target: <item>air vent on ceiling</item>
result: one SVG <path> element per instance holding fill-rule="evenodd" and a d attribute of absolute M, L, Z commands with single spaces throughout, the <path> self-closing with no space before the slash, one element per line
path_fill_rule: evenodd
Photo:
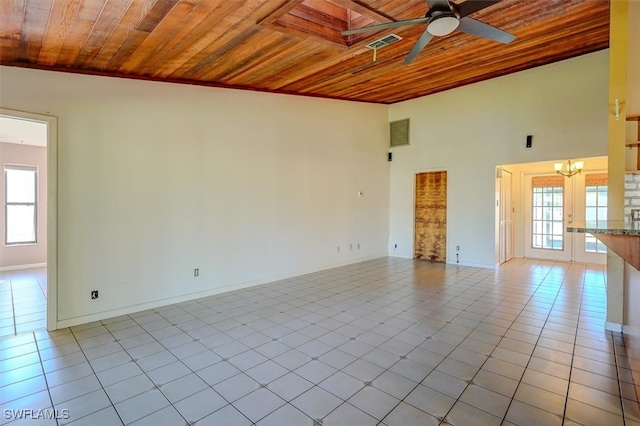
<path fill-rule="evenodd" d="M 376 50 L 394 43 L 402 39 L 402 38 L 397 35 L 394 34 L 390 34 L 386 36 L 367 44 L 366 47 L 371 49 Z"/>
<path fill-rule="evenodd" d="M 390 147 L 393 147 L 409 145 L 409 119 L 407 119 L 390 122 Z"/>

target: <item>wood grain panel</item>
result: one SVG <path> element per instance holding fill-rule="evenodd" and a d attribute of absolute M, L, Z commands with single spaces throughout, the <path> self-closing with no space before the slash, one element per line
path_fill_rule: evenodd
<path fill-rule="evenodd" d="M 388 104 L 430 94 L 606 48 L 609 34 L 609 3 L 604 0 L 506 0 L 473 14 L 475 18 L 513 33 L 518 39 L 506 45 L 458 32 L 433 40 L 409 66 L 402 63 L 425 26 L 400 27 L 347 38 L 339 35 L 341 26 L 423 17 L 428 7 L 424 0 L 60 0 L 0 0 L 0 64 L 187 83 L 258 90 Z M 402 40 L 378 51 L 376 63 L 365 44 L 393 32 L 401 36 Z"/>
<path fill-rule="evenodd" d="M 428 260 L 436 262 L 446 262 L 446 239 L 447 217 L 447 171 L 420 173 L 416 175 L 415 196 L 415 207 L 414 258 Z"/>
<path fill-rule="evenodd" d="M 212 26 L 207 27 L 199 38 L 195 39 L 193 44 L 178 58 L 174 61 L 170 60 L 159 75 L 167 77 L 180 78 L 194 78 L 188 71 L 198 66 L 210 56 L 215 53 L 217 49 L 222 48 L 231 40 L 243 31 L 253 26 L 251 20 L 247 21 L 247 15 L 261 15 L 259 21 L 271 11 L 267 4 L 266 11 L 261 8 L 265 2 L 245 2 L 239 7 L 235 2 L 224 1 L 214 17 L 216 21 Z"/>
<path fill-rule="evenodd" d="M 71 0 L 67 1 L 61 0 L 55 0 L 52 9 L 43 39 L 42 47 L 37 61 L 42 64 L 49 65 L 55 64 L 60 51 L 76 17 L 80 4 L 80 0 Z"/>
<path fill-rule="evenodd" d="M 159 23 L 165 19 L 166 17 L 175 6 L 178 0 L 158 0 L 148 12 L 140 23 L 134 28 L 138 31 L 150 33 L 155 30 Z"/>
<path fill-rule="evenodd" d="M 129 27 L 133 28 L 152 6 L 156 0 L 129 0 L 120 2 L 112 1 L 107 1 L 96 22 L 89 36 L 83 45 L 74 63 L 74 67 L 79 68 L 89 68 L 102 70 L 126 38 L 123 29 Z M 141 14 L 132 26 L 130 21 L 124 18 L 135 13 L 140 10 Z M 98 54 L 107 55 L 108 59 L 103 57 L 101 62 L 97 63 L 93 62 Z M 116 36 L 115 44 L 112 35 Z M 121 39 L 119 43 L 117 39 Z"/>
<path fill-rule="evenodd" d="M 20 41 L 20 28 L 22 25 L 22 21 L 24 13 L 25 0 L 0 0 L 0 39 Z"/>
<path fill-rule="evenodd" d="M 258 74 L 260 68 L 273 71 L 278 64 L 282 64 L 286 60 L 290 60 L 293 55 L 297 52 L 300 45 L 298 41 L 277 32 L 269 32 L 262 37 L 265 44 L 260 46 L 253 44 L 246 44 L 245 49 L 236 49 L 225 56 L 224 62 L 227 66 L 221 69 L 217 67 L 202 77 L 206 79 L 218 81 L 223 81 L 230 84 L 234 80 L 246 83 L 246 75 L 250 74 L 254 75 Z M 266 55 L 263 50 L 267 50 L 270 53 Z"/>
<path fill-rule="evenodd" d="M 20 38 L 19 51 L 17 56 L 20 61 L 31 63 L 36 63 L 41 49 L 51 10 L 53 4 L 53 0 L 27 0 L 25 6 L 25 10 L 22 29 Z"/>
<path fill-rule="evenodd" d="M 69 31 L 63 43 L 55 63 L 62 65 L 69 65 L 74 64 L 79 54 L 82 47 L 91 33 L 95 22 L 98 18 L 105 5 L 106 0 L 101 0 L 90 2 L 82 2 L 77 13 L 72 26 Z"/>
<path fill-rule="evenodd" d="M 0 44 L 0 60 L 14 61 L 17 59 L 20 45 L 21 28 L 25 11 L 25 0 L 0 0 Z"/>
<path fill-rule="evenodd" d="M 533 34 L 518 34 L 519 39 L 508 46 L 466 34 L 455 33 L 450 36 L 434 40 L 412 64 L 405 66 L 400 61 L 413 44 L 413 40 L 404 40 L 391 46 L 395 51 L 379 51 L 378 62 L 374 63 L 369 52 L 365 51 L 364 58 L 355 58 L 356 66 L 348 70 L 352 76 L 351 85 L 347 86 L 342 85 L 342 90 L 337 90 L 333 86 L 342 76 L 326 72 L 327 78 L 314 77 L 314 85 L 305 80 L 284 88 L 291 91 L 306 90 L 323 93 L 325 88 L 339 96 L 345 97 L 358 96 L 359 91 L 365 86 L 376 85 L 389 94 L 397 93 L 401 99 L 403 92 L 416 90 L 413 85 L 406 86 L 407 79 L 428 87 L 420 94 L 427 94 L 453 87 L 445 85 L 437 91 L 441 80 L 454 85 L 460 81 L 474 82 L 479 81 L 477 75 L 497 76 L 502 74 L 503 65 L 517 62 L 529 65 L 534 58 L 516 56 L 520 52 L 533 53 L 537 59 L 551 56 L 550 60 L 539 61 L 538 65 L 552 61 L 559 48 L 575 49 L 576 43 L 585 42 L 582 30 L 592 34 L 593 24 L 589 21 L 582 21 L 571 30 L 563 29 L 559 33 L 549 33 L 547 28 L 534 27 L 529 29 Z M 463 56 L 457 56 L 453 46 L 468 50 Z M 388 76 L 392 72 L 396 77 L 395 81 L 390 83 Z M 425 62 L 429 70 L 428 74 L 423 71 Z M 538 45 L 540 49 L 532 50 L 533 45 Z M 478 67 L 482 63 L 486 64 L 484 69 Z M 413 30 L 417 37 L 420 32 Z M 608 32 L 608 26 L 602 30 Z M 443 51 L 445 44 L 448 51 Z M 392 98 L 391 102 L 399 100 Z"/>
<path fill-rule="evenodd" d="M 591 234 L 599 240 L 615 253 L 636 269 L 640 271 L 640 236 L 636 235 L 623 235 L 601 234 Z"/>
<path fill-rule="evenodd" d="M 139 28 L 157 28 L 159 31 L 147 31 L 149 33 L 131 55 L 122 55 L 127 60 L 119 67 L 119 71 L 127 73 L 134 72 L 145 69 L 143 65 L 147 64 L 149 57 L 160 52 L 164 52 L 166 43 L 176 38 L 176 32 L 185 22 L 191 13 L 198 5 L 197 3 L 180 3 L 176 5 L 174 0 L 172 5 L 173 9 L 158 21 L 156 4 L 143 20 L 136 28 L 135 32 L 143 31 Z M 169 7 L 170 2 L 164 2 L 162 10 Z M 147 17 L 152 16 L 153 22 Z"/>
<path fill-rule="evenodd" d="M 146 60 L 144 65 L 140 65 L 134 72 L 138 72 L 144 74 L 149 74 L 161 69 L 168 58 L 174 58 L 180 55 L 191 40 L 191 36 L 192 32 L 204 27 L 203 22 L 207 19 L 211 18 L 223 0 L 209 0 L 205 1 L 201 1 L 185 18 L 178 28 L 175 28 L 174 32 L 170 38 L 164 42 L 162 49 L 154 47 L 153 51 Z"/>
<path fill-rule="evenodd" d="M 179 13 L 175 21 L 171 15 L 178 0 L 159 0 L 146 14 L 138 24 L 133 31 L 131 31 L 123 44 L 107 64 L 105 69 L 122 71 L 125 62 L 130 58 L 135 57 L 135 54 L 148 37 L 152 37 L 150 28 L 154 29 L 165 19 L 170 22 L 170 29 L 174 28 L 173 24 L 179 23 L 180 19 Z M 160 30 L 152 35 L 158 40 L 162 40 L 162 32 Z M 160 12 L 166 12 L 162 16 Z M 161 45 L 155 47 L 161 49 Z M 144 57 L 144 49 L 142 54 Z"/>
<path fill-rule="evenodd" d="M 332 0 L 336 3 L 348 9 L 371 18 L 372 19 L 379 23 L 391 22 L 395 20 L 392 17 L 372 7 L 368 6 L 366 2 L 355 0 Z"/>

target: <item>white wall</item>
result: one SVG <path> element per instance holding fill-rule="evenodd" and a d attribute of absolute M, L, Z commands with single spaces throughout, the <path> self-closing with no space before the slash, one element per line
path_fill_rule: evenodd
<path fill-rule="evenodd" d="M 6 67 L 0 67 L 0 95 L 1 107 L 58 116 L 58 267 L 59 326 L 68 325 L 302 273 L 385 255 L 388 236 L 387 106 L 259 93 L 57 73 Z M 92 289 L 100 290 L 99 300 L 91 301 L 89 295 Z M 200 277 L 193 278 L 193 268 L 200 268 Z"/>
<path fill-rule="evenodd" d="M 455 246 L 460 245 L 460 264 L 495 267 L 494 195 L 495 185 L 495 165 L 532 162 L 557 159 L 601 156 L 607 154 L 607 108 L 608 54 L 607 50 L 509 75 L 429 96 L 392 105 L 389 111 L 390 121 L 410 118 L 411 146 L 393 149 L 390 182 L 390 253 L 398 243 L 394 256 L 412 257 L 414 178 L 416 172 L 441 169 L 448 170 L 448 262 L 455 262 Z M 526 135 L 533 135 L 533 148 L 525 149 Z"/>
<path fill-rule="evenodd" d="M 0 249 L 0 270 L 8 270 L 31 266 L 41 266 L 47 262 L 47 151 L 47 147 L 34 146 L 0 142 L 0 166 L 2 170 L 0 174 L 0 188 L 2 203 L 0 210 Z M 38 167 L 38 184 L 36 244 L 4 245 L 5 233 L 5 181 L 4 168 L 5 164 L 33 166 Z"/>

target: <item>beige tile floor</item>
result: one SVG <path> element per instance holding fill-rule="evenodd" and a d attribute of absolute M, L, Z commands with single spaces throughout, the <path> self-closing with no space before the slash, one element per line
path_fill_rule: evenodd
<path fill-rule="evenodd" d="M 0 338 L 17 334 L 46 328 L 46 303 L 47 281 L 46 267 L 21 270 L 0 272 Z"/>
<path fill-rule="evenodd" d="M 0 424 L 19 424 L 15 416 L 52 407 L 58 419 L 38 420 L 36 424 L 113 425 L 355 425 L 640 425 L 637 392 L 621 335 L 604 331 L 605 274 L 602 266 L 514 260 L 495 271 L 393 258 L 384 258 L 53 332 L 36 331 L 0 340 Z"/>

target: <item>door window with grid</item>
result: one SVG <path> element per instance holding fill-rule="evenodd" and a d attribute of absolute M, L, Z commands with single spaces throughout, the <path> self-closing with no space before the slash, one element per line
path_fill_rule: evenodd
<path fill-rule="evenodd" d="M 607 173 L 599 173 L 597 174 L 589 174 L 585 176 L 585 219 L 588 221 L 607 221 L 608 177 Z M 585 251 L 593 253 L 606 253 L 607 249 L 605 245 L 598 240 L 591 234 L 587 233 L 585 236 Z"/>
<path fill-rule="evenodd" d="M 564 235 L 563 227 L 564 207 L 564 178 L 561 176 L 537 176 L 532 179 L 532 194 L 533 198 L 532 203 L 532 248 L 554 250 L 564 250 L 564 243 L 563 239 Z"/>
<path fill-rule="evenodd" d="M 5 245 L 36 243 L 37 213 L 37 167 L 5 165 Z"/>

